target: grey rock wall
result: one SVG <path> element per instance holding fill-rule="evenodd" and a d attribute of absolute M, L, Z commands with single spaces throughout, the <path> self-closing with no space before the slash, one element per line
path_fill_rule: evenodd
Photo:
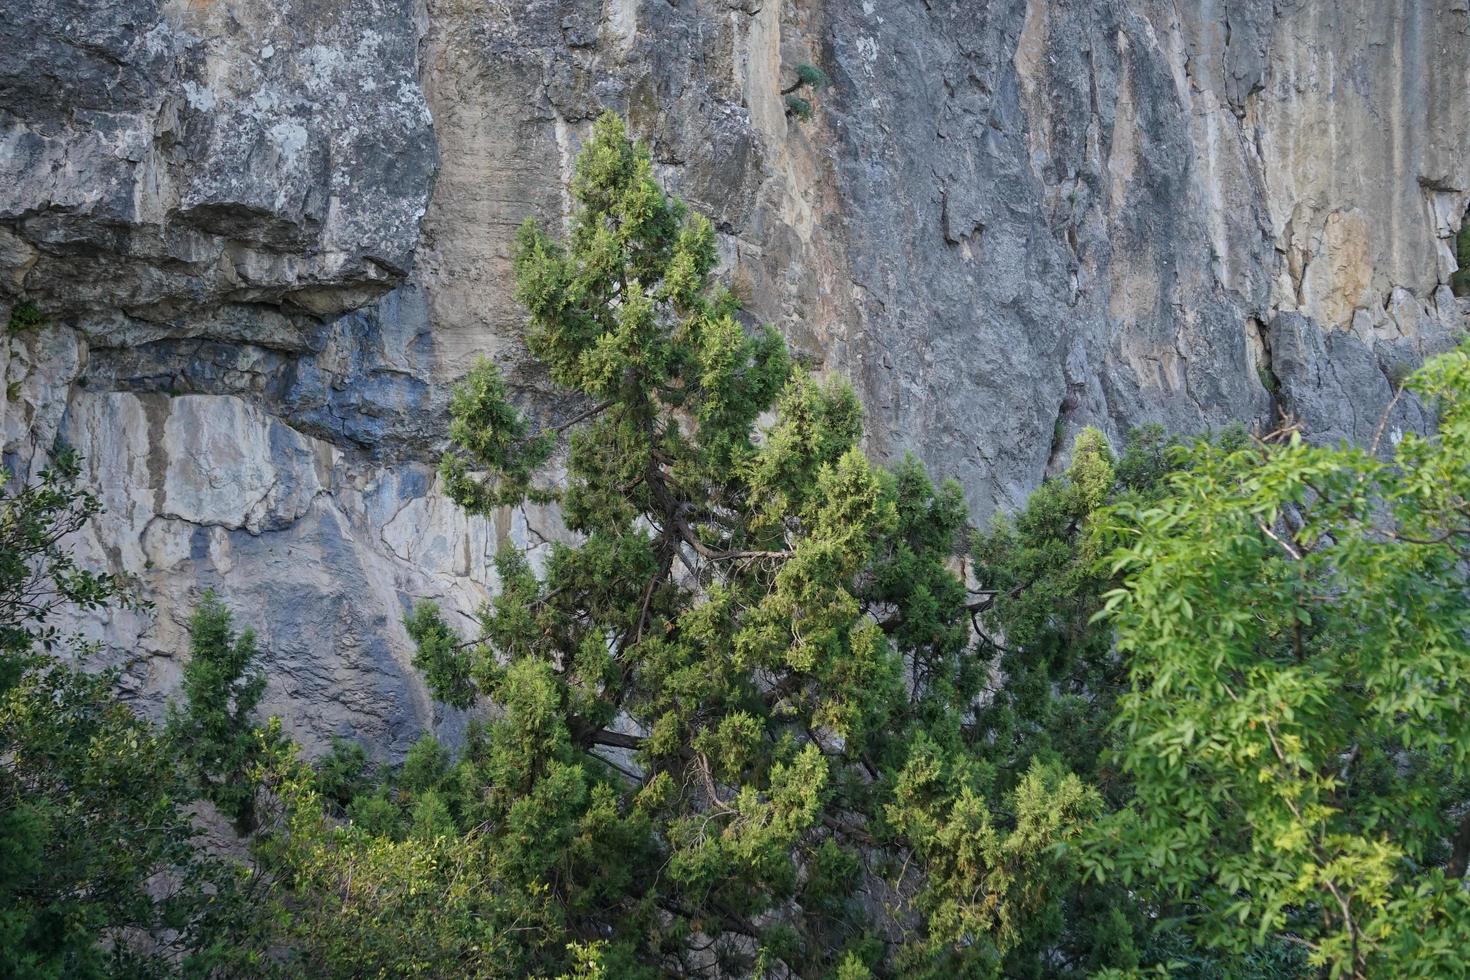
<path fill-rule="evenodd" d="M 0 343 L 6 390 L 0 452 L 15 471 L 35 467 L 58 436 L 79 446 L 110 511 L 80 545 L 94 561 L 137 576 L 157 610 L 82 624 L 122 663 L 141 702 L 156 706 L 177 681 L 185 609 L 209 586 L 259 629 L 272 676 L 266 704 L 314 748 L 332 734 L 356 736 L 393 755 L 430 725 L 453 735 L 460 720 L 432 704 L 413 672 L 401 613 L 421 596 L 466 613 L 495 588 L 488 558 L 504 540 L 535 549 L 555 528 L 545 513 L 469 521 L 436 493 L 433 473 L 449 386 L 481 354 L 503 363 L 533 411 L 557 415 L 557 401 L 524 357 L 509 287 L 509 240 L 527 215 L 558 222 L 575 149 L 603 105 L 622 111 L 651 146 L 660 175 L 718 225 L 724 269 L 755 321 L 775 322 L 814 363 L 853 378 L 868 405 L 871 450 L 886 457 L 909 451 L 962 482 L 977 518 L 1016 504 L 1063 460 L 1078 427 L 1097 424 L 1115 438 L 1150 420 L 1186 432 L 1294 412 L 1317 439 L 1369 439 L 1401 373 L 1465 330 L 1451 246 L 1470 198 L 1470 13 L 1464 0 L 1196 0 L 236 0 L 32 0 L 0 10 L 0 230 L 0 308 L 32 301 L 50 322 Z M 782 97 L 804 61 L 832 76 L 808 122 L 788 116 Z M 1417 404 L 1397 406 L 1388 435 L 1426 423 Z"/>

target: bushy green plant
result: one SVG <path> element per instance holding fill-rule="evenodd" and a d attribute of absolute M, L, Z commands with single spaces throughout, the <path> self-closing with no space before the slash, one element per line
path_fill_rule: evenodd
<path fill-rule="evenodd" d="M 348 739 L 333 738 L 329 753 L 314 764 L 317 791 L 326 804 L 335 808 L 337 812 L 344 812 L 356 797 L 375 789 L 377 782 L 370 770 L 366 750 L 359 744 Z"/>
<path fill-rule="evenodd" d="M 827 88 L 831 83 L 829 76 L 819 68 L 809 63 L 799 63 L 795 70 L 798 79 L 801 84 L 814 89 Z"/>
<path fill-rule="evenodd" d="M 805 88 L 810 93 L 826 88 L 832 83 L 830 77 L 819 68 L 809 63 L 799 63 L 795 69 L 796 80 L 781 91 L 787 115 L 806 121 L 812 117 L 814 107 L 809 99 L 796 93 Z"/>
<path fill-rule="evenodd" d="M 1108 785 L 1098 761 L 1109 740 L 1105 732 L 1126 668 L 1113 649 L 1110 629 L 1091 620 L 1111 579 L 1106 569 L 1099 567 L 1100 546 L 1095 535 L 1095 514 L 1120 498 L 1155 493 L 1165 469 L 1155 470 L 1144 462 L 1158 433 L 1146 429 L 1132 440 L 1122 462 L 1116 463 L 1106 439 L 1096 429 L 1083 429 L 1074 442 L 1070 467 L 1061 477 L 1043 483 L 1016 515 L 998 515 L 973 544 L 974 575 L 981 587 L 977 619 L 984 648 L 1004 677 L 993 696 L 976 713 L 975 726 L 983 732 L 997 762 L 1017 778 L 1036 759 L 1062 763 L 1069 770 Z"/>
<path fill-rule="evenodd" d="M 1440 407 L 1437 435 L 1405 435 L 1390 463 L 1355 448 L 1312 447 L 1296 436 L 1268 444 L 1196 446 L 1156 501 L 1121 503 L 1109 516 L 1117 548 L 1111 559 L 1124 584 L 1107 595 L 1105 613 L 1128 660 L 1129 687 L 1119 700 L 1117 763 L 1134 788 L 1128 807 L 1103 821 L 1088 852 L 1093 877 L 1119 880 L 1157 904 L 1159 915 L 1216 949 L 1244 952 L 1272 936 L 1301 946 L 1311 964 L 1337 976 L 1458 976 L 1467 972 L 1462 948 L 1470 935 L 1470 903 L 1461 881 L 1470 857 L 1470 821 L 1459 817 L 1470 790 L 1470 716 L 1463 708 L 1470 681 L 1470 595 L 1465 563 L 1470 547 L 1470 354 L 1460 351 L 1432 360 L 1408 384 Z"/>
<path fill-rule="evenodd" d="M 473 513 L 528 501 L 557 502 L 574 540 L 553 546 L 540 567 L 508 548 L 496 558 L 502 590 L 465 641 L 426 606 L 410 617 L 422 667 L 442 698 L 465 707 L 484 694 L 498 710 L 456 768 L 465 826 L 482 827 L 513 887 L 544 894 L 573 936 L 598 936 L 621 975 L 878 969 L 975 972 L 997 962 L 1033 911 L 1051 905 L 1052 848 L 1093 811 L 1095 798 L 1069 775 L 1044 767 L 1001 793 L 971 752 L 964 714 L 987 678 L 967 654 L 967 593 L 953 570 L 963 543 L 964 507 L 954 485 L 936 488 L 913 461 L 888 474 L 860 452 L 861 410 L 847 386 L 796 370 L 777 334 L 742 328 L 729 295 L 709 279 L 716 260 L 712 228 L 656 186 L 645 150 L 627 140 L 618 117 L 603 116 L 579 159 L 571 191 L 578 206 L 565 244 L 527 224 L 516 241 L 517 295 L 530 311 L 529 348 L 580 408 L 567 421 L 536 430 L 509 404 L 507 387 L 490 365 L 478 365 L 451 400 L 453 449 L 441 469 L 450 494 Z M 883 887 L 871 866 L 926 882 L 921 893 L 897 882 L 898 917 L 924 916 L 929 924 L 890 950 L 862 893 Z M 988 839 L 955 865 L 949 845 L 982 826 Z M 539 951 L 548 972 L 565 967 L 555 944 Z"/>
<path fill-rule="evenodd" d="M 451 760 L 448 751 L 431 735 L 425 735 L 410 748 L 398 773 L 397 783 L 409 793 L 421 793 L 433 790 L 443 781 L 449 772 Z"/>
<path fill-rule="evenodd" d="M 786 95 L 784 101 L 787 114 L 795 117 L 803 121 L 809 120 L 813 113 L 813 106 L 809 100 L 794 94 Z"/>
<path fill-rule="evenodd" d="M 1258 365 L 1256 369 L 1257 378 L 1263 389 L 1269 394 L 1274 395 L 1278 393 L 1280 388 L 1280 384 L 1274 373 L 1266 365 Z"/>
<path fill-rule="evenodd" d="M 215 803 L 244 833 L 253 827 L 255 785 L 251 775 L 258 763 L 259 742 L 255 730 L 254 713 L 265 688 L 265 676 L 256 663 L 255 635 L 249 628 L 236 635 L 232 615 L 211 590 L 204 593 L 189 622 L 190 656 L 183 669 L 182 700 L 169 705 L 168 731 L 203 795 Z"/>
<path fill-rule="evenodd" d="M 35 483 L 20 486 L 0 497 L 0 975 L 19 978 L 165 976 L 182 969 L 202 974 L 227 962 L 246 966 L 253 958 L 229 939 L 241 913 L 238 870 L 199 851 L 188 807 L 195 794 L 177 764 L 171 743 L 119 701 L 114 691 L 117 671 L 85 672 L 55 656 L 63 651 L 84 660 L 89 650 L 54 624 L 63 611 L 134 603 L 117 579 L 78 567 L 64 541 L 101 509 L 97 498 L 79 487 L 77 458 L 62 450 Z"/>
<path fill-rule="evenodd" d="M 482 831 L 390 834 L 374 822 L 388 817 L 381 806 L 370 820 L 342 822 L 330 816 L 328 802 L 318 793 L 318 776 L 283 738 L 263 738 L 263 779 L 277 805 L 278 818 L 265 825 L 260 851 L 267 875 L 277 883 L 261 900 L 258 941 L 279 951 L 277 969 L 285 975 L 319 978 L 410 977 L 517 978 L 532 975 L 538 949 L 550 945 L 565 953 L 566 935 L 549 902 L 546 889 L 521 890 L 501 875 L 502 856 Z M 381 798 L 375 793 L 356 797 L 358 801 Z"/>
<path fill-rule="evenodd" d="M 44 323 L 46 319 L 37 306 L 30 302 L 19 302 L 12 307 L 7 322 L 7 329 L 9 333 L 14 334 L 36 329 Z"/>

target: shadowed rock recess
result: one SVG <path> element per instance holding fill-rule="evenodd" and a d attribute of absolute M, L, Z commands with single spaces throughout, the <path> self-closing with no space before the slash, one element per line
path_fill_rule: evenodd
<path fill-rule="evenodd" d="M 816 366 L 851 376 L 868 406 L 871 450 L 884 458 L 910 450 L 963 485 L 976 518 L 1015 505 L 1059 464 L 1078 427 L 1096 424 L 1114 438 L 1147 421 L 1185 432 L 1292 411 L 1315 439 L 1368 441 L 1403 372 L 1462 333 L 1466 312 L 1450 288 L 1455 238 L 1470 203 L 1470 14 L 1465 0 L 1174 3 L 1150 0 L 277 0 L 32 0 L 0 8 L 0 308 L 33 303 L 47 321 L 3 338 L 3 460 L 13 472 L 36 468 L 59 436 L 80 448 L 109 511 L 81 547 L 92 562 L 135 575 L 158 608 L 87 624 L 145 704 L 156 705 L 178 682 L 183 612 L 210 586 L 259 629 L 271 681 L 263 704 L 313 749 L 342 734 L 397 755 L 427 726 L 453 739 L 461 719 L 433 704 L 413 671 L 401 614 L 420 596 L 468 611 L 496 586 L 489 559 L 500 541 L 532 546 L 554 533 L 549 516 L 508 511 L 494 521 L 469 520 L 435 490 L 448 388 L 483 353 L 503 364 L 535 413 L 564 415 L 524 360 L 508 262 L 512 232 L 526 216 L 559 221 L 571 159 L 602 106 L 620 110 L 651 147 L 661 179 L 717 223 L 724 271 L 754 322 L 774 322 Z M 804 120 L 784 100 L 805 63 L 831 76 Z M 1427 421 L 1409 400 L 1394 407 L 1388 436 Z"/>

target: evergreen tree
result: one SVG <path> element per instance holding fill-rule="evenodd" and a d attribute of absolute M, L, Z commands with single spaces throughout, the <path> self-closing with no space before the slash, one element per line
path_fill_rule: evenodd
<path fill-rule="evenodd" d="M 505 877 L 501 852 L 480 827 L 457 830 L 444 814 L 415 806 L 410 829 L 382 789 L 364 788 L 348 807 L 367 799 L 383 803 L 370 820 L 339 819 L 319 790 L 320 775 L 298 759 L 296 747 L 281 736 L 274 719 L 260 736 L 265 805 L 255 847 L 262 879 L 272 886 L 262 892 L 250 923 L 256 928 L 245 947 L 276 951 L 265 973 L 240 971 L 242 977 L 274 975 L 322 980 L 412 977 L 509 979 L 537 975 L 537 949 L 553 946 L 564 952 L 568 940 L 550 911 L 545 889 L 528 889 Z"/>
<path fill-rule="evenodd" d="M 249 628 L 236 636 L 231 614 L 211 591 L 206 591 L 190 620 L 190 656 L 183 669 L 183 703 L 170 705 L 168 728 L 204 797 L 212 800 L 243 834 L 253 828 L 255 789 L 253 771 L 258 764 L 259 745 L 252 718 L 265 687 L 265 676 L 256 664 L 255 634 Z"/>
<path fill-rule="evenodd" d="M 1008 791 L 1038 762 L 1074 773 L 1101 796 L 1093 812 L 1100 815 L 1124 805 L 1133 797 L 1132 783 L 1113 758 L 1126 741 L 1113 721 L 1129 682 L 1127 659 L 1117 650 L 1111 626 L 1096 619 L 1105 593 L 1119 583 L 1109 561 L 1109 528 L 1119 508 L 1146 509 L 1168 493 L 1167 477 L 1182 465 L 1180 442 L 1153 425 L 1133 432 L 1116 460 L 1100 431 L 1085 428 L 1076 438 L 1068 471 L 1038 487 L 1018 514 L 997 516 L 986 531 L 975 536 L 973 573 L 981 587 L 977 614 L 980 649 L 995 670 L 995 687 L 974 711 L 969 751 L 994 769 L 998 791 Z M 1071 862 L 1058 862 L 1046 871 L 1056 902 L 1028 920 L 1025 931 L 1006 956 L 1006 977 L 1092 976 L 1100 970 L 1168 965 L 1171 975 L 1182 978 L 1281 978 L 1302 976 L 1302 958 L 1293 947 L 1278 943 L 1259 950 L 1231 951 L 1201 945 L 1190 933 L 1155 929 L 1155 910 L 1117 879 L 1085 879 Z M 1211 440 L 1216 447 L 1239 448 L 1245 442 L 1245 431 L 1231 427 Z"/>
<path fill-rule="evenodd" d="M 1105 730 L 1125 671 L 1112 648 L 1110 630 L 1091 620 L 1109 583 L 1106 569 L 1099 568 L 1098 545 L 1092 533 L 1094 515 L 1125 491 L 1116 474 L 1114 457 L 1102 433 L 1088 428 L 1077 436 L 1068 472 L 1036 489 L 1018 515 L 997 515 L 986 533 L 975 536 L 974 576 L 984 588 L 978 612 L 983 649 L 1003 674 L 995 694 L 977 714 L 976 724 L 994 746 L 997 764 L 1013 772 L 1022 771 L 1032 758 L 1052 759 L 1093 780 L 1098 778 L 1098 761 L 1106 740 Z"/>
<path fill-rule="evenodd" d="M 455 392 L 444 482 L 469 512 L 554 500 L 573 536 L 535 563 L 511 549 L 496 558 L 501 588 L 470 640 L 459 639 L 429 606 L 410 617 L 421 666 L 442 699 L 463 706 L 484 695 L 499 709 L 461 763 L 465 826 L 488 828 L 501 872 L 520 888 L 546 891 L 568 937 L 600 943 L 614 975 L 877 972 L 993 973 L 1027 917 L 1053 900 L 1046 885 L 1055 850 L 1097 806 L 1095 794 L 1057 766 L 1039 764 L 998 795 L 986 767 L 969 757 L 965 715 L 987 678 L 968 652 L 967 593 L 956 573 L 965 517 L 955 486 L 936 489 L 913 462 L 887 474 L 860 451 L 861 410 L 849 387 L 796 369 L 776 333 L 743 329 L 730 294 L 712 283 L 714 231 L 654 183 L 647 154 L 608 113 L 581 154 L 571 188 L 578 207 L 565 245 L 528 223 L 516 239 L 517 295 L 530 312 L 529 349 L 579 404 L 567 418 L 536 427 L 511 405 L 504 380 L 482 362 Z M 547 943 L 546 969 L 561 968 L 564 943 Z"/>

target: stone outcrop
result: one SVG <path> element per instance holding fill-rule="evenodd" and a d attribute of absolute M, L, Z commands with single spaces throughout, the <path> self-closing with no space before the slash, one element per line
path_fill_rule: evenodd
<path fill-rule="evenodd" d="M 1294 412 L 1315 438 L 1369 440 L 1402 374 L 1464 330 L 1451 243 L 1470 203 L 1470 13 L 1464 0 L 1287 0 L 1182 4 L 1160 0 L 514 0 L 32 0 L 0 11 L 0 311 L 31 302 L 48 321 L 0 344 L 6 391 L 0 449 L 15 472 L 37 465 L 58 436 L 78 445 L 109 512 L 81 545 L 95 562 L 135 575 L 157 608 L 82 624 L 122 663 L 141 701 L 156 705 L 177 680 L 186 608 L 209 586 L 259 630 L 272 676 L 266 704 L 315 747 L 332 734 L 356 736 L 391 755 L 432 724 L 452 735 L 459 720 L 431 702 L 413 671 L 400 617 L 421 596 L 466 613 L 495 588 L 489 557 L 503 541 L 535 548 L 551 531 L 547 514 L 469 521 L 435 491 L 434 469 L 449 386 L 481 354 L 503 363 L 533 413 L 563 411 L 523 354 L 509 283 L 509 240 L 526 216 L 559 222 L 575 149 L 602 106 L 621 110 L 650 145 L 661 177 L 717 224 L 725 273 L 753 321 L 775 322 L 814 365 L 851 376 L 867 404 L 874 453 L 915 452 L 940 474 L 959 477 L 977 518 L 1016 504 L 1063 460 L 1078 427 L 1097 424 L 1116 439 L 1145 421 L 1188 432 Z M 803 62 L 831 76 L 803 121 L 784 102 Z M 1428 421 L 1413 400 L 1399 401 L 1388 435 Z"/>

